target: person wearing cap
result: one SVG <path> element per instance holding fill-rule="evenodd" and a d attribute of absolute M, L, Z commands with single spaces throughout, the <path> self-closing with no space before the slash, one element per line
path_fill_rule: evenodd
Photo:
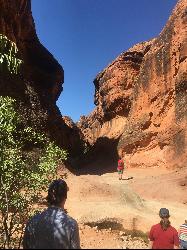
<path fill-rule="evenodd" d="M 49 185 L 47 200 L 49 207 L 41 213 L 39 213 L 31 218 L 27 224 L 24 234 L 23 241 L 23 249 L 80 249 L 80 245 L 79 230 L 77 222 L 69 216 L 67 214 L 64 209 L 65 203 L 67 198 L 68 186 L 64 180 L 59 179 L 52 182 L 50 186 Z"/>
<path fill-rule="evenodd" d="M 181 249 L 187 249 L 187 220 L 185 220 L 185 222 L 180 226 L 179 231 L 180 246 Z"/>
<path fill-rule="evenodd" d="M 149 234 L 149 237 L 152 249 L 178 249 L 179 247 L 179 239 L 177 230 L 173 227 L 171 225 L 169 218 L 170 217 L 169 210 L 165 208 L 161 208 L 159 212 L 159 215 L 161 219 L 160 223 L 153 226 L 152 227 Z"/>

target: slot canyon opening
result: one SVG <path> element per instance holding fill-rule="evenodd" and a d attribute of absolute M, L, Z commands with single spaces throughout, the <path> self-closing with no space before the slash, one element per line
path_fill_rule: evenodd
<path fill-rule="evenodd" d="M 79 175 L 85 174 L 96 175 L 102 175 L 106 173 L 109 173 L 116 172 L 117 166 L 118 155 L 117 148 L 118 140 L 110 139 L 107 137 L 101 137 L 103 138 L 98 138 L 95 144 L 91 147 L 89 151 L 84 157 L 81 162 L 81 163 L 77 168 L 76 170 L 73 169 L 74 174 Z"/>

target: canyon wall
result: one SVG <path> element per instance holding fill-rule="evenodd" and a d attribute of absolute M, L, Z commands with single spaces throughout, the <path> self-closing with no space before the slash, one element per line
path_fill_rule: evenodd
<path fill-rule="evenodd" d="M 77 128 L 68 125 L 62 116 L 56 104 L 56 102 L 62 90 L 62 86 L 64 79 L 64 73 L 63 69 L 51 54 L 40 42 L 37 36 L 31 10 L 31 0 L 0 0 L 0 34 L 16 44 L 18 51 L 17 55 L 22 61 L 19 73 L 17 74 L 13 74 L 1 68 L 0 75 L 0 96 L 11 96 L 17 100 L 17 108 L 20 115 L 25 126 L 32 126 L 37 130 L 45 133 L 60 146 L 69 151 L 70 155 L 75 156 L 82 152 L 80 136 Z"/>
<path fill-rule="evenodd" d="M 128 165 L 132 167 L 168 167 L 172 168 L 187 166 L 187 0 L 179 0 L 166 25 L 158 37 L 146 42 L 138 44 L 124 52 L 105 69 L 99 73 L 94 81 L 95 87 L 95 100 L 96 108 L 88 117 L 82 116 L 77 125 L 81 130 L 87 143 L 93 148 L 100 152 L 112 142 L 113 143 L 108 152 L 109 158 L 116 151 L 120 154 L 124 153 Z"/>

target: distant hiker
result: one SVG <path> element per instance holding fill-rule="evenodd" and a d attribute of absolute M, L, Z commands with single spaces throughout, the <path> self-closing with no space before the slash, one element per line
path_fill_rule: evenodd
<path fill-rule="evenodd" d="M 151 242 L 151 248 L 154 249 L 178 249 L 179 247 L 179 239 L 178 234 L 176 229 L 170 225 L 169 216 L 170 218 L 169 211 L 169 210 L 165 208 L 161 208 L 159 214 L 159 215 L 161 219 L 160 223 L 153 226 L 152 227 L 150 231 L 149 238 Z"/>
<path fill-rule="evenodd" d="M 185 220 L 185 223 L 180 226 L 179 232 L 180 246 L 181 249 L 187 249 L 187 220 Z"/>
<path fill-rule="evenodd" d="M 119 180 L 122 180 L 124 169 L 124 162 L 121 156 L 118 161 L 118 165 L 117 169 L 119 176 Z"/>
<path fill-rule="evenodd" d="M 26 229 L 24 234 L 23 245 L 23 249 L 80 249 L 79 231 L 77 222 L 66 214 L 64 207 L 67 198 L 68 186 L 64 180 L 59 179 L 52 182 L 49 187 L 47 199 L 49 206 L 46 210 L 38 214 L 31 218 L 27 224 Z"/>

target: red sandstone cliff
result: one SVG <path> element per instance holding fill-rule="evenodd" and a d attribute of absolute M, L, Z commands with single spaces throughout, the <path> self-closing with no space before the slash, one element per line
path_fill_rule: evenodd
<path fill-rule="evenodd" d="M 81 129 L 87 142 L 98 152 L 108 147 L 108 156 L 117 151 L 118 153 L 125 152 L 127 162 L 131 166 L 145 167 L 154 166 L 181 167 L 187 165 L 187 0 L 180 0 L 173 11 L 165 27 L 157 38 L 147 42 L 136 45 L 127 51 L 123 53 L 98 75 L 94 81 L 95 87 L 95 99 L 96 109 L 87 117 L 81 117 L 78 125 Z"/>
<path fill-rule="evenodd" d="M 63 120 L 60 112 L 56 105 L 56 102 L 62 90 L 62 86 L 64 79 L 64 74 L 63 69 L 50 53 L 40 42 L 36 34 L 35 27 L 31 11 L 31 0 L 0 0 L 0 33 L 6 36 L 10 40 L 16 43 L 19 53 L 19 58 L 23 60 L 20 75 L 5 74 L 2 70 L 0 73 L 0 95 L 7 95 L 17 99 L 19 104 L 18 110 L 22 117 L 23 121 L 26 125 L 30 125 L 38 130 L 46 133 L 61 146 L 69 151 L 71 155 L 76 155 L 82 151 L 80 138 L 78 130 L 68 126 Z"/>

